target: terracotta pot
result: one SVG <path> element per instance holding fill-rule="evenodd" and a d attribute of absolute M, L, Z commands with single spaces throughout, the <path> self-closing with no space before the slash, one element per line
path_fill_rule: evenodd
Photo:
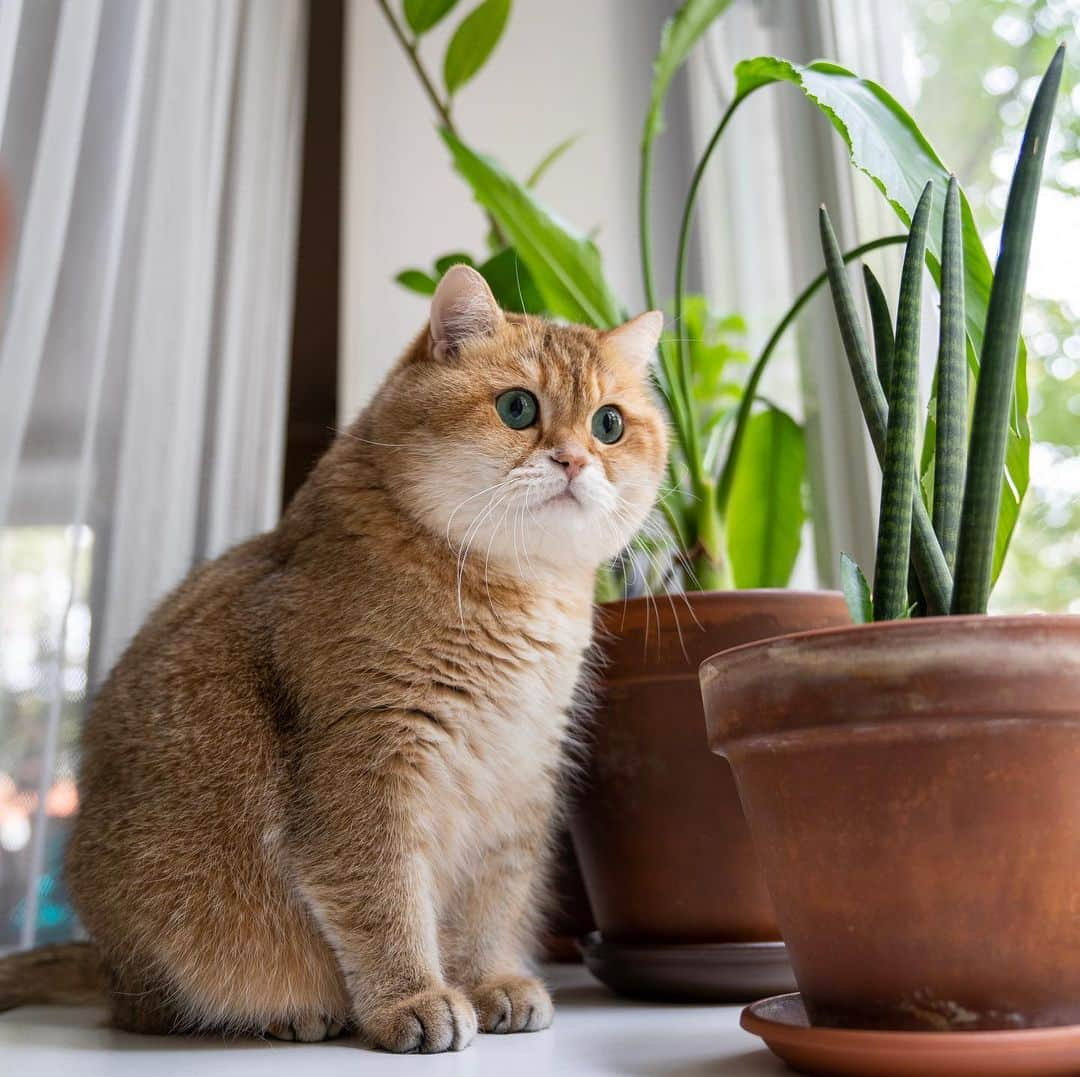
<path fill-rule="evenodd" d="M 894 622 L 792 636 L 717 655 L 704 663 L 701 674 L 711 748 L 730 760 L 810 1020 L 817 1025 L 884 1028 L 993 1029 L 1080 1023 L 1080 617 L 964 617 Z"/>
<path fill-rule="evenodd" d="M 601 606 L 599 636 L 605 661 L 599 703 L 590 732 L 589 762 L 581 796 L 571 820 L 571 831 L 598 928 L 606 942 L 743 942 L 779 939 L 779 933 L 727 763 L 708 752 L 697 672 L 700 662 L 715 650 L 802 629 L 850 623 L 840 594 L 781 591 L 695 593 Z"/>

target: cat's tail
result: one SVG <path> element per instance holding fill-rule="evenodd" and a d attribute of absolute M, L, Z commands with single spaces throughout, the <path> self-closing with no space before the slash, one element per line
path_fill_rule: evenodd
<path fill-rule="evenodd" d="M 72 942 L 51 945 L 13 954 L 0 960 L 0 1012 L 19 1006 L 46 1004 L 82 1004 L 101 1000 L 107 989 L 106 966 L 91 942 Z"/>

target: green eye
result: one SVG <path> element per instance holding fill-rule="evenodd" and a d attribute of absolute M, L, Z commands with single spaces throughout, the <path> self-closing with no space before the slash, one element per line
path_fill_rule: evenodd
<path fill-rule="evenodd" d="M 537 400 L 533 394 L 523 389 L 513 389 L 501 394 L 496 401 L 496 409 L 502 421 L 511 429 L 520 430 L 532 426 L 537 420 L 539 408 Z"/>
<path fill-rule="evenodd" d="M 591 425 L 593 436 L 603 443 L 608 444 L 613 444 L 621 438 L 624 428 L 624 422 L 621 413 L 615 406 L 605 405 L 594 414 Z"/>

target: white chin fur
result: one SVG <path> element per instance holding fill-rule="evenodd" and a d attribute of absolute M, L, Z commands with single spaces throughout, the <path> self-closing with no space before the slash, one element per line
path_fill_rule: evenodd
<path fill-rule="evenodd" d="M 653 500 L 644 476 L 633 476 L 626 489 L 616 490 L 596 464 L 590 464 L 568 485 L 562 468 L 544 457 L 501 475 L 494 461 L 462 461 L 452 474 L 428 475 L 421 482 L 416 505 L 424 522 L 456 548 L 468 547 L 468 556 L 528 577 L 542 570 L 566 569 L 570 560 L 591 570 L 623 549 L 646 519 Z"/>

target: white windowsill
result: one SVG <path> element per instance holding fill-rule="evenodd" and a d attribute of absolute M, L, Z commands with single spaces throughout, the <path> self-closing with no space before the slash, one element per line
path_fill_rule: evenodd
<path fill-rule="evenodd" d="M 790 1072 L 764 1049 L 759 1040 L 738 1029 L 740 1007 L 663 1005 L 619 1000 L 591 978 L 582 967 L 550 967 L 544 973 L 556 992 L 556 1021 L 551 1030 L 530 1035 L 482 1036 L 464 1053 L 435 1056 L 393 1056 L 364 1050 L 348 1039 L 313 1045 L 210 1038 L 140 1037 L 103 1028 L 101 1010 L 64 1008 L 25 1008 L 0 1015 L 0 1071 L 37 1077 L 170 1077 L 298 1074 L 379 1077 L 386 1075 L 460 1075 L 464 1077 L 580 1077 L 773 1077 Z"/>

